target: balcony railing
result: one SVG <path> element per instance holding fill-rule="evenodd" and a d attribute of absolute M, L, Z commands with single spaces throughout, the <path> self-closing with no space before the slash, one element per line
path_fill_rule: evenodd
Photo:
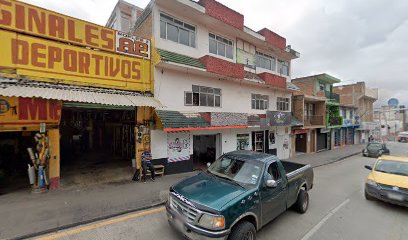
<path fill-rule="evenodd" d="M 328 125 L 331 126 L 339 126 L 343 125 L 343 118 L 341 117 L 329 117 L 328 121 Z"/>
<path fill-rule="evenodd" d="M 325 91 L 325 97 L 331 101 L 339 103 L 340 101 L 340 96 L 337 94 L 329 91 Z"/>
<path fill-rule="evenodd" d="M 324 122 L 324 116 L 310 115 L 304 117 L 304 125 L 307 126 L 320 126 L 325 125 Z"/>

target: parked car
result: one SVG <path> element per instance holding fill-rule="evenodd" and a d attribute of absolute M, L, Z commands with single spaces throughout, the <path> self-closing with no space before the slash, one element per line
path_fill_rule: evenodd
<path fill-rule="evenodd" d="M 398 138 L 398 142 L 407 143 L 408 143 L 408 132 L 401 132 L 400 134 L 399 132 Z"/>
<path fill-rule="evenodd" d="M 224 155 L 214 162 L 207 170 L 180 182 L 171 187 L 168 201 L 166 205 L 169 224 L 185 236 L 191 239 L 230 239 L 234 240 L 249 239 L 256 239 L 256 232 L 272 220 L 291 207 L 304 214 L 307 210 L 309 205 L 309 197 L 308 192 L 313 186 L 313 170 L 310 165 L 299 164 L 281 161 L 274 155 L 249 151 L 235 151 Z"/>
<path fill-rule="evenodd" d="M 366 166 L 364 167 L 372 171 L 368 176 L 365 186 L 365 198 L 368 200 L 374 200 L 376 199 L 395 204 L 403 206 L 408 207 L 408 157 L 383 156 L 378 159 L 373 167 L 371 166 Z"/>
<path fill-rule="evenodd" d="M 363 156 L 369 157 L 373 157 L 377 158 L 383 155 L 384 154 L 390 154 L 390 150 L 387 148 L 385 143 L 368 143 L 366 147 L 364 148 L 362 152 Z"/>

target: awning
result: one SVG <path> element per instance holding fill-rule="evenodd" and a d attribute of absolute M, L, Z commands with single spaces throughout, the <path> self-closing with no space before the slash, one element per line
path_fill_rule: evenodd
<path fill-rule="evenodd" d="M 98 88 L 67 85 L 48 83 L 27 80 L 2 77 L 0 75 L 0 96 L 13 97 L 34 97 L 46 99 L 62 100 L 63 101 L 106 105 L 115 106 L 123 106 L 127 107 L 144 106 L 158 108 L 162 107 L 161 103 L 156 99 L 151 96 L 143 95 L 137 92 L 125 91 L 119 90 Z"/>

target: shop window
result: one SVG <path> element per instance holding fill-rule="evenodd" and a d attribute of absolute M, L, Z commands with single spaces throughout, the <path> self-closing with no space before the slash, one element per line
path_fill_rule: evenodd
<path fill-rule="evenodd" d="M 233 50 L 233 45 L 234 47 L 233 41 L 227 39 L 216 35 L 211 33 L 209 35 L 209 51 L 210 53 L 225 57 L 231 59 L 233 59 L 233 55 L 234 51 Z"/>
<path fill-rule="evenodd" d="M 198 106 L 217 107 L 221 107 L 221 89 L 208 87 L 193 85 L 192 87 L 192 91 L 187 91 L 184 93 L 185 99 L 185 105 L 188 106 Z"/>
<path fill-rule="evenodd" d="M 191 25 L 178 20 L 165 14 L 161 13 L 160 16 L 160 37 L 164 39 L 170 40 L 184 45 L 196 48 L 196 28 Z"/>
<path fill-rule="evenodd" d="M 290 99 L 289 98 L 277 97 L 277 111 L 289 111 L 289 109 Z"/>
<path fill-rule="evenodd" d="M 265 110 L 269 109 L 269 97 L 268 95 L 252 94 L 251 97 L 251 108 L 254 109 L 261 110 Z"/>

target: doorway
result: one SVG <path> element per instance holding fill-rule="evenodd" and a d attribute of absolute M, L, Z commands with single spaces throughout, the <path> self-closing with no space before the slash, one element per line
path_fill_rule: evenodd
<path fill-rule="evenodd" d="M 302 153 L 306 153 L 307 151 L 307 133 L 303 133 L 301 134 L 296 134 L 296 139 L 295 148 L 296 152 Z"/>
<path fill-rule="evenodd" d="M 131 160 L 135 155 L 135 111 L 127 110 L 115 110 L 96 108 L 86 108 L 64 107 L 62 111 L 60 129 L 61 138 L 60 142 L 61 150 L 61 185 L 91 185 L 97 183 L 101 183 L 121 181 L 125 179 L 130 179 L 132 173 Z"/>
<path fill-rule="evenodd" d="M 328 134 L 326 133 L 322 133 L 318 132 L 317 135 L 317 152 L 327 150 L 328 148 L 327 149 L 328 143 Z"/>
<path fill-rule="evenodd" d="M 212 163 L 216 160 L 217 154 L 217 135 L 196 135 L 194 136 L 193 137 L 193 165 L 194 170 L 202 170 L 207 168 L 207 163 Z"/>

